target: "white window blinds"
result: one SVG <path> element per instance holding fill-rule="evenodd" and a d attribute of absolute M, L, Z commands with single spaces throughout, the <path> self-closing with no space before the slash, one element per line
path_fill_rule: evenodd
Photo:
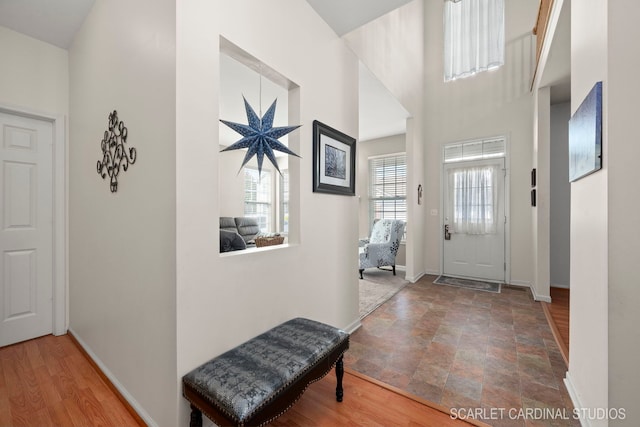
<path fill-rule="evenodd" d="M 372 224 L 374 219 L 400 219 L 406 221 L 407 217 L 407 205 L 406 201 L 407 179 L 406 154 L 402 154 L 389 156 L 377 157 L 369 159 L 370 184 L 369 192 L 370 212 L 370 218 Z"/>
<path fill-rule="evenodd" d="M 505 39 L 504 8 L 504 0 L 444 0 L 444 80 L 448 81 L 470 76 L 480 72 L 499 67 L 504 64 Z"/>

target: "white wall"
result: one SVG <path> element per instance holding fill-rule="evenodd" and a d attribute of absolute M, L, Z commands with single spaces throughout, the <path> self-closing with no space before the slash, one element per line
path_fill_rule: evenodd
<path fill-rule="evenodd" d="M 401 134 L 387 137 L 358 142 L 357 156 L 358 160 L 356 184 L 356 193 L 359 203 L 359 237 L 366 237 L 370 235 L 371 227 L 369 215 L 369 157 L 406 152 L 406 134 Z M 406 266 L 406 246 L 404 243 L 400 248 L 396 259 L 397 265 Z"/>
<path fill-rule="evenodd" d="M 536 114 L 534 118 L 533 166 L 536 170 L 536 206 L 532 208 L 532 240 L 534 255 L 532 262 L 534 270 L 534 278 L 531 288 L 535 300 L 550 302 L 550 223 L 550 128 L 551 120 L 550 97 L 550 87 L 544 87 L 534 90 L 534 110 Z"/>
<path fill-rule="evenodd" d="M 13 106 L 25 108 L 43 113 L 68 115 L 69 103 L 69 83 L 68 54 L 66 50 L 51 45 L 0 26 L 0 54 L 2 58 L 2 66 L 0 66 L 0 103 L 7 106 Z"/>
<path fill-rule="evenodd" d="M 358 198 L 312 193 L 312 122 L 316 119 L 357 138 L 358 127 L 358 60 L 307 3 L 282 0 L 259 2 L 248 0 L 230 2 L 196 0 L 177 3 L 177 140 L 176 149 L 177 215 L 177 345 L 179 349 L 176 382 L 189 370 L 230 348 L 287 319 L 298 316 L 313 318 L 345 329 L 358 325 L 357 252 L 358 226 Z M 302 123 L 302 128 L 290 135 L 289 146 L 303 158 L 290 158 L 289 169 L 300 178 L 291 182 L 291 194 L 298 197 L 299 244 L 267 250 L 221 257 L 218 253 L 219 180 L 218 167 L 223 158 L 218 151 L 219 39 L 221 35 L 301 87 L 289 99 L 289 123 Z M 174 396 L 180 403 L 178 425 L 187 425 L 188 405 L 177 391 Z"/>
<path fill-rule="evenodd" d="M 629 40 L 638 40 L 640 29 L 637 24 L 640 13 L 640 3 L 630 0 L 608 1 L 608 68 L 604 90 L 606 94 L 608 133 L 605 141 L 608 185 L 607 191 L 608 205 L 608 282 L 608 304 L 609 316 L 608 333 L 609 355 L 608 365 L 609 383 L 609 407 L 626 407 L 628 416 L 624 421 L 610 421 L 609 426 L 640 425 L 640 411 L 637 388 L 640 383 L 640 372 L 637 367 L 637 362 L 640 358 L 640 335 L 637 328 L 640 323 L 640 292 L 637 268 L 640 251 L 640 230 L 637 225 L 640 202 L 637 186 L 640 181 L 640 171 L 635 165 L 640 155 L 637 134 L 637 108 L 640 91 L 637 72 L 640 66 L 640 57 L 636 48 L 630 49 Z"/>
<path fill-rule="evenodd" d="M 412 224 L 406 243 L 407 259 L 407 278 L 413 282 L 426 272 L 425 261 L 425 203 L 418 205 L 416 188 L 421 184 L 425 187 L 424 154 L 424 123 L 422 119 L 424 108 L 424 22 L 425 13 L 423 0 L 415 0 L 357 29 L 343 37 L 349 46 L 366 66 L 412 116 L 407 120 L 406 145 L 408 174 L 407 215 L 408 223 Z"/>
<path fill-rule="evenodd" d="M 441 174 L 442 144 L 463 140 L 502 135 L 507 136 L 510 152 L 510 179 L 511 283 L 529 285 L 533 281 L 530 192 L 530 173 L 532 162 L 533 99 L 530 90 L 533 51 L 531 30 L 539 1 L 533 0 L 506 2 L 506 50 L 505 65 L 498 70 L 479 74 L 470 78 L 444 83 L 442 52 L 443 47 L 442 0 L 426 0 L 426 107 L 425 116 L 426 142 L 425 165 L 426 172 L 425 211 L 440 210 Z M 442 220 L 440 216 L 427 216 L 426 257 L 428 271 L 440 272 Z"/>
<path fill-rule="evenodd" d="M 178 386 L 176 381 L 175 236 L 175 2 L 168 0 L 154 1 L 97 0 L 70 48 L 70 141 L 69 166 L 70 328 L 129 396 L 148 424 L 166 426 L 176 424 Z M 137 149 L 137 160 L 126 172 L 120 171 L 117 194 L 110 192 L 108 179 L 104 180 L 96 173 L 96 162 L 102 159 L 100 143 L 108 124 L 108 114 L 117 109 L 119 117 L 128 129 L 128 146 Z"/>
<path fill-rule="evenodd" d="M 569 267 L 570 263 L 570 228 L 571 188 L 568 175 L 568 121 L 570 117 L 570 102 L 551 105 L 551 118 L 550 175 L 550 285 L 558 287 L 569 287 L 570 281 Z"/>
<path fill-rule="evenodd" d="M 608 105 L 609 79 L 607 71 L 607 61 L 608 1 L 586 0 L 571 3 L 571 112 L 574 112 L 597 81 L 603 81 L 603 169 L 571 184 L 571 244 L 570 267 L 571 292 L 570 323 L 570 362 L 567 377 L 569 387 L 575 390 L 576 404 L 584 407 L 595 408 L 608 406 L 608 277 L 608 187 L 609 160 L 607 153 L 609 147 L 608 124 L 609 112 Z M 605 421 L 594 421 L 592 425 L 608 425 Z"/>

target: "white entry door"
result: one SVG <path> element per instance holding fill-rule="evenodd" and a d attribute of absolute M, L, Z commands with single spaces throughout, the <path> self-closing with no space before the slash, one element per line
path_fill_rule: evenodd
<path fill-rule="evenodd" d="M 445 163 L 443 181 L 444 204 L 443 275 L 462 277 L 504 282 L 506 270 L 505 255 L 505 167 L 503 158 L 486 160 L 451 163 Z"/>
<path fill-rule="evenodd" d="M 53 127 L 52 123 L 8 114 L 0 113 L 0 298 L 0 347 L 51 333 L 53 325 L 53 201 L 52 197 L 53 189 Z"/>

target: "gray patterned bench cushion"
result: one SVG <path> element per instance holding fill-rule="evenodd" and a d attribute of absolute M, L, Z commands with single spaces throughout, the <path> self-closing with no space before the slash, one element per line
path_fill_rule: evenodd
<path fill-rule="evenodd" d="M 183 377 L 183 395 L 192 403 L 192 410 L 203 412 L 216 423 L 223 425 L 259 425 L 270 421 L 290 407 L 300 396 L 309 384 L 323 377 L 335 364 L 338 378 L 337 398 L 342 401 L 342 355 L 349 347 L 349 335 L 344 331 L 316 321 L 302 318 L 297 318 L 286 322 L 203 364 Z M 199 425 L 197 418 L 202 416 L 192 412 L 192 425 Z"/>

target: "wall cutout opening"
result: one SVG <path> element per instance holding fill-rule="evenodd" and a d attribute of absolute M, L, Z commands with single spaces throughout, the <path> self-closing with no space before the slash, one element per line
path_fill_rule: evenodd
<path fill-rule="evenodd" d="M 255 155 L 243 166 L 247 156 L 247 148 L 221 152 L 244 137 L 220 121 L 219 126 L 219 142 L 221 151 L 218 156 L 220 211 L 220 253 L 240 254 L 288 246 L 299 242 L 299 196 L 300 158 L 279 151 L 273 151 L 279 171 L 265 155 L 260 169 Z M 299 96 L 299 86 L 284 76 L 226 39 L 220 38 L 220 75 L 219 118 L 227 122 L 249 125 L 250 108 L 259 119 L 267 115 L 274 101 L 276 101 L 273 118 L 273 128 L 300 125 Z M 299 129 L 276 139 L 294 153 L 299 153 L 300 144 Z"/>

